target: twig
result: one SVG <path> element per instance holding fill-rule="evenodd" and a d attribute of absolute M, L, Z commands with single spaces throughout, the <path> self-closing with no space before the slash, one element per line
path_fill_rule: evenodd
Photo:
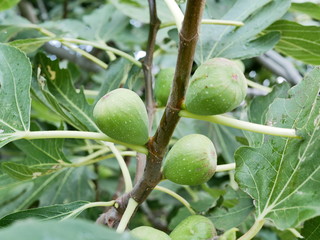
<path fill-rule="evenodd" d="M 298 70 L 297 70 L 291 62 L 282 56 L 278 53 L 272 50 L 259 57 L 257 57 L 257 59 L 261 64 L 272 72 L 284 78 L 292 84 L 295 85 L 301 81 L 302 77 Z"/>
<path fill-rule="evenodd" d="M 146 56 L 143 62 L 143 69 L 145 81 L 146 104 L 148 112 L 149 122 L 149 133 L 152 127 L 153 118 L 155 107 L 154 98 L 153 100 L 152 81 L 152 73 L 153 55 L 155 47 L 156 37 L 159 27 L 161 23 L 157 15 L 156 2 L 156 0 L 148 0 L 149 4 L 150 23 L 149 30 L 148 42 L 147 45 Z"/>
<path fill-rule="evenodd" d="M 68 3 L 69 1 L 68 0 L 64 0 L 63 5 L 63 14 L 62 18 L 64 19 L 68 17 Z"/>
<path fill-rule="evenodd" d="M 159 29 L 161 23 L 157 15 L 156 0 L 148 0 L 149 4 L 149 9 L 150 21 L 148 41 L 147 45 L 146 56 L 144 60 L 142 65 L 144 74 L 145 84 L 146 106 L 148 114 L 149 124 L 149 133 L 151 132 L 155 111 L 155 102 L 153 97 L 152 84 L 153 77 L 152 75 L 153 55 L 155 47 L 156 40 L 156 36 Z M 146 156 L 139 154 L 139 157 L 137 157 L 136 175 L 135 180 L 140 179 L 143 174 L 143 171 L 145 167 L 146 160 Z"/>
<path fill-rule="evenodd" d="M 44 0 L 37 0 L 37 4 L 40 11 L 40 16 L 41 20 L 48 20 L 49 18 L 49 16 L 45 5 L 43 1 Z"/>
<path fill-rule="evenodd" d="M 196 45 L 198 38 L 198 31 L 202 16 L 203 8 L 204 10 L 205 0 L 188 0 L 186 10 L 184 21 L 180 33 L 180 40 L 176 71 L 175 74 L 172 91 L 167 106 L 163 115 L 159 126 L 155 134 L 147 144 L 149 151 L 148 157 L 144 174 L 134 187 L 134 188 L 131 192 L 120 197 L 117 201 L 119 207 L 109 209 L 101 219 L 104 219 L 104 223 L 114 227 L 118 225 L 120 219 L 128 203 L 129 198 L 133 198 L 139 205 L 143 202 L 162 178 L 161 167 L 162 161 L 172 134 L 180 118 L 179 114 L 190 76 Z"/>
<path fill-rule="evenodd" d="M 67 49 L 62 46 L 58 47 L 54 46 L 49 42 L 49 43 L 44 44 L 44 48 L 47 52 L 52 54 L 58 57 L 59 58 L 66 59 L 69 61 L 74 63 L 80 67 L 81 69 L 92 72 L 98 72 L 102 70 L 103 68 L 89 60 L 81 55 L 75 53 Z"/>
<path fill-rule="evenodd" d="M 22 0 L 18 5 L 19 10 L 22 16 L 26 18 L 32 23 L 37 23 L 38 21 L 35 11 L 34 7 L 33 6 L 30 2 Z"/>

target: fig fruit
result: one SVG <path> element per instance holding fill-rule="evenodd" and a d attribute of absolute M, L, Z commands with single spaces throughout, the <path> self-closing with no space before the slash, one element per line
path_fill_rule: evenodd
<path fill-rule="evenodd" d="M 245 71 L 245 67 L 244 63 L 240 60 L 232 60 L 235 64 L 236 62 L 236 64 L 244 74 Z"/>
<path fill-rule="evenodd" d="M 170 237 L 174 240 L 206 240 L 213 239 L 214 236 L 217 236 L 216 230 L 212 222 L 207 218 L 203 216 L 199 215 L 192 215 L 180 222 L 178 226 L 171 232 Z"/>
<path fill-rule="evenodd" d="M 162 107 L 166 106 L 170 93 L 173 80 L 175 71 L 175 68 L 165 68 L 167 69 L 163 69 L 157 74 L 155 84 L 154 91 L 155 95 L 156 103 L 158 107 Z"/>
<path fill-rule="evenodd" d="M 145 106 L 143 102 L 137 94 L 129 89 L 119 88 L 108 93 L 101 98 L 94 107 L 93 116 L 97 125 L 103 133 L 116 140 L 131 144 L 144 145 L 148 140 L 148 118 Z"/>
<path fill-rule="evenodd" d="M 209 138 L 203 135 L 197 134 L 192 134 L 184 137 L 178 140 L 170 150 L 167 155 L 164 163 L 163 172 L 164 177 L 169 180 L 178 184 L 187 185 L 198 185 L 207 182 L 214 174 L 216 169 L 217 161 L 217 157 L 215 148 L 213 144 Z"/>
<path fill-rule="evenodd" d="M 200 115 L 214 115 L 228 112 L 239 106 L 244 99 L 246 95 L 247 86 L 246 79 L 244 75 L 237 64 L 230 60 L 222 58 L 215 58 L 207 61 L 198 67 L 191 79 L 190 84 L 187 90 L 185 100 L 185 107 L 189 112 Z"/>
<path fill-rule="evenodd" d="M 171 238 L 164 232 L 154 228 L 147 226 L 141 226 L 131 230 L 131 234 L 135 237 L 141 240 L 171 240 Z"/>

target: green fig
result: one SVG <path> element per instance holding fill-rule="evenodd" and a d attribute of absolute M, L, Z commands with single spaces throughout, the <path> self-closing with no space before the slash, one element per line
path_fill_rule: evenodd
<path fill-rule="evenodd" d="M 213 239 L 213 237 L 217 236 L 216 230 L 212 222 L 207 218 L 203 216 L 199 215 L 192 215 L 180 222 L 178 226 L 171 232 L 170 237 L 174 240 L 206 240 Z"/>
<path fill-rule="evenodd" d="M 236 64 L 244 74 L 245 70 L 245 66 L 244 63 L 240 60 L 236 59 L 238 60 L 232 60 L 235 64 L 236 62 Z"/>
<path fill-rule="evenodd" d="M 131 234 L 135 237 L 141 240 L 171 240 L 171 238 L 164 232 L 159 230 L 152 227 L 146 226 L 141 226 L 131 230 Z"/>
<path fill-rule="evenodd" d="M 197 134 L 192 134 L 184 137 L 178 140 L 175 144 L 170 150 L 167 155 L 164 163 L 163 172 L 164 177 L 169 180 L 178 184 L 185 185 L 197 185 L 202 184 L 208 181 L 214 174 L 216 169 L 217 161 L 217 157 L 215 148 L 213 144 L 209 138 L 203 135 Z"/>
<path fill-rule="evenodd" d="M 122 88 L 119 88 L 108 93 L 101 98 L 94 107 L 93 116 L 97 125 L 103 133 L 116 140 L 131 144 L 144 145 L 148 140 L 148 117 L 144 103 L 136 93 L 130 90 Z"/>
<path fill-rule="evenodd" d="M 175 71 L 175 68 L 165 68 L 167 69 L 163 69 L 157 74 L 155 84 L 154 91 L 155 95 L 156 103 L 158 107 L 162 107 L 166 106 L 170 93 L 173 80 Z"/>
<path fill-rule="evenodd" d="M 228 112 L 239 106 L 246 96 L 247 85 L 245 77 L 238 65 L 233 61 L 222 58 L 215 58 L 207 61 L 198 67 L 191 79 L 190 84 L 187 90 L 185 100 L 185 106 L 186 110 L 192 113 L 200 115 L 214 115 Z"/>

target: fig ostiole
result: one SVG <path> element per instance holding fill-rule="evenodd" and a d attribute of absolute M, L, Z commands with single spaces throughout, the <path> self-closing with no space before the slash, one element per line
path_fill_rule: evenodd
<path fill-rule="evenodd" d="M 138 239 L 143 240 L 171 240 L 171 238 L 164 232 L 159 230 L 152 227 L 146 226 L 141 226 L 131 230 L 131 234 Z"/>
<path fill-rule="evenodd" d="M 155 82 L 154 91 L 157 107 L 162 107 L 166 106 L 170 93 L 174 76 L 175 70 L 175 68 L 166 68 L 161 70 L 159 70 L 161 71 L 157 74 Z"/>
<path fill-rule="evenodd" d="M 185 106 L 186 110 L 192 113 L 200 115 L 212 115 L 221 114 L 232 110 L 239 106 L 246 96 L 247 86 L 246 79 L 240 67 L 234 62 L 230 60 L 222 58 L 214 58 L 205 62 L 199 66 L 193 75 L 186 93 L 185 100 Z"/>
<path fill-rule="evenodd" d="M 217 236 L 216 230 L 212 222 L 207 218 L 203 216 L 199 215 L 192 215 L 180 222 L 171 233 L 170 236 L 172 240 L 204 240 L 213 239 L 213 237 Z"/>
<path fill-rule="evenodd" d="M 144 103 L 136 93 L 128 89 L 120 88 L 108 93 L 101 98 L 94 107 L 93 115 L 95 122 L 101 131 L 113 139 L 127 143 L 140 145 L 144 145 L 148 140 L 148 118 L 146 109 Z"/>
<path fill-rule="evenodd" d="M 184 137 L 178 140 L 173 146 L 168 153 L 165 159 L 163 169 L 163 174 L 165 178 L 169 180 L 178 184 L 185 185 L 197 185 L 202 184 L 208 181 L 214 174 L 216 169 L 217 161 L 217 156 L 215 148 L 211 140 L 207 137 L 203 135 L 199 134 L 192 134 Z"/>

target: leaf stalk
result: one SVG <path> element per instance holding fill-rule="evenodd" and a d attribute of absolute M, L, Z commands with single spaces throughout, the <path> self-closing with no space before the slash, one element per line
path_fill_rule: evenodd
<path fill-rule="evenodd" d="M 302 138 L 296 134 L 296 130 L 294 129 L 275 127 L 258 124 L 239 120 L 229 117 L 221 115 L 211 115 L 205 116 L 193 114 L 185 110 L 183 110 L 178 114 L 182 117 L 196 119 L 210 122 L 220 124 L 226 126 L 235 128 L 248 131 L 264 134 L 276 136 L 286 137 L 293 138 Z"/>

